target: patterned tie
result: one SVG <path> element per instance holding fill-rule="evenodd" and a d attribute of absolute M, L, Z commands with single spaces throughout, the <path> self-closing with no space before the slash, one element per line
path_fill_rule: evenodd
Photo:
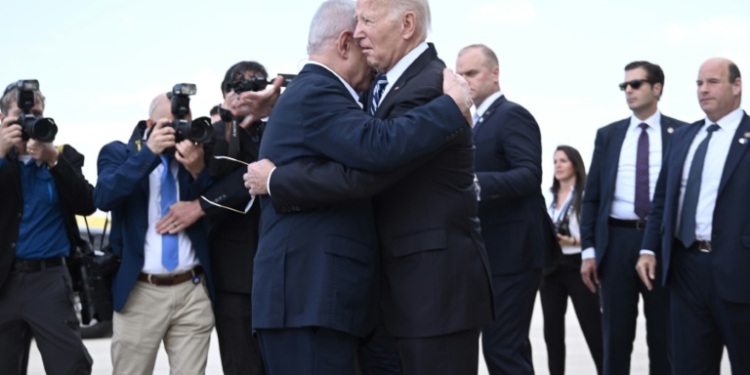
<path fill-rule="evenodd" d="M 370 114 L 374 116 L 379 104 L 382 95 L 388 83 L 386 74 L 381 74 L 376 77 L 376 84 L 373 91 L 373 95 L 372 102 L 370 108 Z"/>
<path fill-rule="evenodd" d="M 164 167 L 161 178 L 161 213 L 163 218 L 168 213 L 171 205 L 177 202 L 176 182 L 170 168 L 172 156 L 161 156 L 162 164 Z M 179 258 L 178 247 L 178 235 L 166 233 L 162 235 L 162 264 L 167 270 L 171 272 L 177 267 Z"/>
<path fill-rule="evenodd" d="M 638 141 L 637 151 L 636 170 L 635 196 L 634 211 L 641 220 L 645 219 L 648 213 L 650 203 L 649 196 L 649 137 L 647 132 L 648 124 L 642 123 L 638 126 L 642 129 Z"/>
<path fill-rule="evenodd" d="M 688 248 L 694 243 L 695 239 L 697 206 L 700 192 L 701 183 L 703 168 L 707 151 L 708 145 L 713 133 L 720 128 L 717 124 L 712 124 L 706 130 L 708 133 L 704 140 L 700 143 L 695 152 L 690 168 L 684 195 L 682 207 L 679 237 L 685 248 Z"/>

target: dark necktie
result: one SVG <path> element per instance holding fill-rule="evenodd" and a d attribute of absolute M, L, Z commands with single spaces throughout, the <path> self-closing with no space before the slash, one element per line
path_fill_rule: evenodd
<path fill-rule="evenodd" d="M 636 166 L 636 175 L 635 192 L 634 211 L 640 219 L 645 219 L 648 214 L 649 206 L 650 202 L 649 197 L 649 137 L 647 132 L 648 124 L 642 123 L 638 126 L 642 129 L 638 140 Z"/>
<path fill-rule="evenodd" d="M 706 129 L 708 133 L 704 140 L 700 143 L 695 152 L 689 172 L 682 207 L 679 237 L 685 248 L 689 248 L 695 241 L 697 207 L 700 191 L 703 168 L 709 142 L 714 132 L 719 129 L 719 125 L 713 124 Z"/>
<path fill-rule="evenodd" d="M 376 84 L 373 90 L 373 95 L 372 102 L 370 108 L 370 114 L 374 116 L 380 102 L 382 96 L 388 83 L 386 74 L 381 74 L 376 77 Z"/>
<path fill-rule="evenodd" d="M 161 156 L 162 162 L 164 169 L 161 178 L 161 216 L 164 217 L 169 211 L 170 206 L 177 202 L 176 182 L 170 168 L 172 157 L 168 156 Z M 166 233 L 162 235 L 162 264 L 167 270 L 171 272 L 177 267 L 179 259 L 178 244 L 178 235 Z"/>

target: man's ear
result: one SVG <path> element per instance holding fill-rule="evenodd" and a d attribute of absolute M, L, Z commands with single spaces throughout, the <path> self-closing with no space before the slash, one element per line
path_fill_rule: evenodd
<path fill-rule="evenodd" d="M 402 17 L 402 38 L 405 40 L 409 40 L 413 38 L 416 33 L 416 17 L 414 12 L 409 11 L 405 13 Z"/>
<path fill-rule="evenodd" d="M 353 34 L 349 31 L 345 31 L 340 34 L 336 44 L 338 53 L 343 59 L 347 59 L 351 47 L 351 43 L 353 43 Z"/>
<path fill-rule="evenodd" d="M 150 129 L 154 126 L 156 122 L 150 118 L 146 120 L 147 128 Z"/>

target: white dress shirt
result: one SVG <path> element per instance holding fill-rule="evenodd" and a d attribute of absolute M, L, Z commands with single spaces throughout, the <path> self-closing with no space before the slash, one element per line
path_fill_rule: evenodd
<path fill-rule="evenodd" d="M 190 238 L 183 230 L 178 233 L 179 259 L 177 267 L 170 273 L 162 264 L 162 236 L 156 232 L 155 225 L 162 218 L 161 205 L 161 178 L 164 167 L 162 163 L 157 168 L 150 173 L 149 178 L 148 228 L 146 234 L 144 249 L 144 265 L 142 271 L 143 273 L 159 275 L 183 273 L 192 269 L 200 263 L 195 254 Z M 175 179 L 176 185 L 176 196 L 179 202 L 179 181 L 178 177 L 179 165 L 178 161 L 172 160 L 170 167 L 171 172 Z"/>
<path fill-rule="evenodd" d="M 378 104 L 379 106 L 385 97 L 387 96 L 391 89 L 397 81 L 403 74 L 421 54 L 429 48 L 428 44 L 423 41 L 417 46 L 399 60 L 389 71 L 385 73 L 388 82 Z"/>
<path fill-rule="evenodd" d="M 649 200 L 653 199 L 656 184 L 661 169 L 662 153 L 661 113 L 657 110 L 653 115 L 645 120 L 638 119 L 635 115 L 631 115 L 630 122 L 620 151 L 614 195 L 610 209 L 610 217 L 622 220 L 641 220 L 634 212 L 636 172 L 638 141 L 642 131 L 640 124 L 645 123 L 649 126 L 646 130 L 649 138 Z M 595 248 L 586 248 L 582 253 L 582 259 L 595 258 Z"/>
<path fill-rule="evenodd" d="M 487 110 L 496 100 L 504 95 L 501 91 L 497 91 L 485 99 L 476 109 L 473 118 L 473 122 L 472 126 L 475 126 L 482 117 Z"/>

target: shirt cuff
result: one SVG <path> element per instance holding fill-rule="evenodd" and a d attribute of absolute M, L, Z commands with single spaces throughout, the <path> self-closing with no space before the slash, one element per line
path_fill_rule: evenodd
<path fill-rule="evenodd" d="M 275 166 L 269 173 L 267 181 L 267 191 L 269 196 L 271 196 L 271 192 L 270 185 L 271 177 L 276 168 Z"/>
<path fill-rule="evenodd" d="M 655 256 L 655 254 L 654 252 L 650 250 L 643 249 L 640 251 L 640 255 L 650 255 Z"/>
<path fill-rule="evenodd" d="M 581 256 L 583 261 L 584 260 L 591 259 L 595 258 L 595 248 L 591 247 L 582 251 Z"/>

